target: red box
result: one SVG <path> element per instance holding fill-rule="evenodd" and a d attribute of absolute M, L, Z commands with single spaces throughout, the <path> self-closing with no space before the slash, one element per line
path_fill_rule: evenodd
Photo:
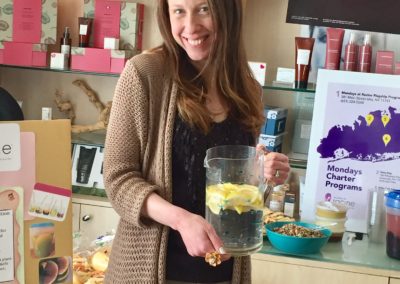
<path fill-rule="evenodd" d="M 0 59 L 3 64 L 22 66 L 26 66 L 47 67 L 47 61 L 48 53 L 46 44 L 34 44 L 30 43 L 10 42 L 3 42 L 4 48 L 2 52 L 2 57 L 0 54 Z"/>
<path fill-rule="evenodd" d="M 93 48 L 71 47 L 71 69 L 76 69 L 86 71 L 106 73 L 121 73 L 124 67 L 127 60 L 135 54 L 135 52 L 130 50 L 117 50 L 103 49 Z"/>

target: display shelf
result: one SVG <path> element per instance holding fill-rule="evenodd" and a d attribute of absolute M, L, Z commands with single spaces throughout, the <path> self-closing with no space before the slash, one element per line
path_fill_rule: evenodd
<path fill-rule="evenodd" d="M 118 77 L 121 75 L 118 73 L 107 73 L 95 72 L 78 70 L 66 69 L 54 69 L 47 67 L 24 66 L 8 65 L 4 64 L 0 64 L 0 67 L 8 68 L 12 68 L 29 70 L 42 71 L 46 71 L 62 73 L 78 74 L 89 75 L 103 76 L 112 77 Z"/>
<path fill-rule="evenodd" d="M 302 169 L 306 169 L 307 167 L 307 155 L 305 154 L 295 153 L 291 152 L 287 154 L 285 155 L 287 155 L 289 159 L 289 163 L 292 168 Z"/>
<path fill-rule="evenodd" d="M 311 93 L 315 93 L 316 89 L 316 86 L 313 84 L 309 84 L 308 88 L 306 89 L 294 88 L 294 86 L 290 84 L 286 84 L 282 83 L 272 82 L 272 84 L 268 84 L 263 86 L 263 90 L 270 90 L 281 91 L 292 92 Z"/>
<path fill-rule="evenodd" d="M 72 142 L 73 144 L 77 144 L 93 146 L 99 146 L 103 147 L 104 145 L 105 140 L 106 132 L 105 130 L 101 130 L 97 131 L 80 133 L 72 133 Z"/>
<path fill-rule="evenodd" d="M 292 257 L 297 259 L 312 260 L 328 263 L 356 266 L 371 269 L 375 269 L 391 271 L 389 276 L 394 277 L 400 277 L 400 261 L 389 257 L 386 254 L 386 246 L 384 242 L 378 243 L 369 241 L 368 236 L 364 235 L 362 240 L 353 240 L 350 246 L 347 242 L 350 233 L 346 232 L 343 237 L 342 242 L 329 242 L 323 247 L 319 253 L 299 255 L 287 254 L 272 247 L 270 243 L 265 239 L 263 247 L 259 253 L 260 254 L 265 254 L 281 256 Z"/>

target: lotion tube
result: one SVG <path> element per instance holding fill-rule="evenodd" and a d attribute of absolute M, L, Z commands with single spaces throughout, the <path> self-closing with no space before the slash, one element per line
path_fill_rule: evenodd
<path fill-rule="evenodd" d="M 339 70 L 340 64 L 340 60 L 342 48 L 343 39 L 344 35 L 344 29 L 334 28 L 327 28 L 327 43 L 326 50 L 325 69 L 335 70 Z"/>
<path fill-rule="evenodd" d="M 313 48 L 315 39 L 313 38 L 295 37 L 295 66 L 296 64 L 295 73 L 295 88 L 307 89 L 309 71 L 310 67 Z"/>

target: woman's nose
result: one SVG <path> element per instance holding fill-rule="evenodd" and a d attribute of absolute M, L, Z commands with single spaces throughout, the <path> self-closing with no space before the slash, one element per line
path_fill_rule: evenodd
<path fill-rule="evenodd" d="M 194 33 L 196 31 L 198 24 L 198 17 L 197 19 L 196 15 L 190 14 L 188 14 L 185 20 L 185 28 L 186 32 L 190 34 L 190 33 Z"/>

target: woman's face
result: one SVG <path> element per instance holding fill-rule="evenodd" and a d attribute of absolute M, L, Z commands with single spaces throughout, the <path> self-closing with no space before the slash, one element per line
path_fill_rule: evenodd
<path fill-rule="evenodd" d="M 202 67 L 210 53 L 215 36 L 212 19 L 207 2 L 207 0 L 168 0 L 170 20 L 172 34 L 176 42 L 185 50 L 189 57 L 197 67 Z"/>

